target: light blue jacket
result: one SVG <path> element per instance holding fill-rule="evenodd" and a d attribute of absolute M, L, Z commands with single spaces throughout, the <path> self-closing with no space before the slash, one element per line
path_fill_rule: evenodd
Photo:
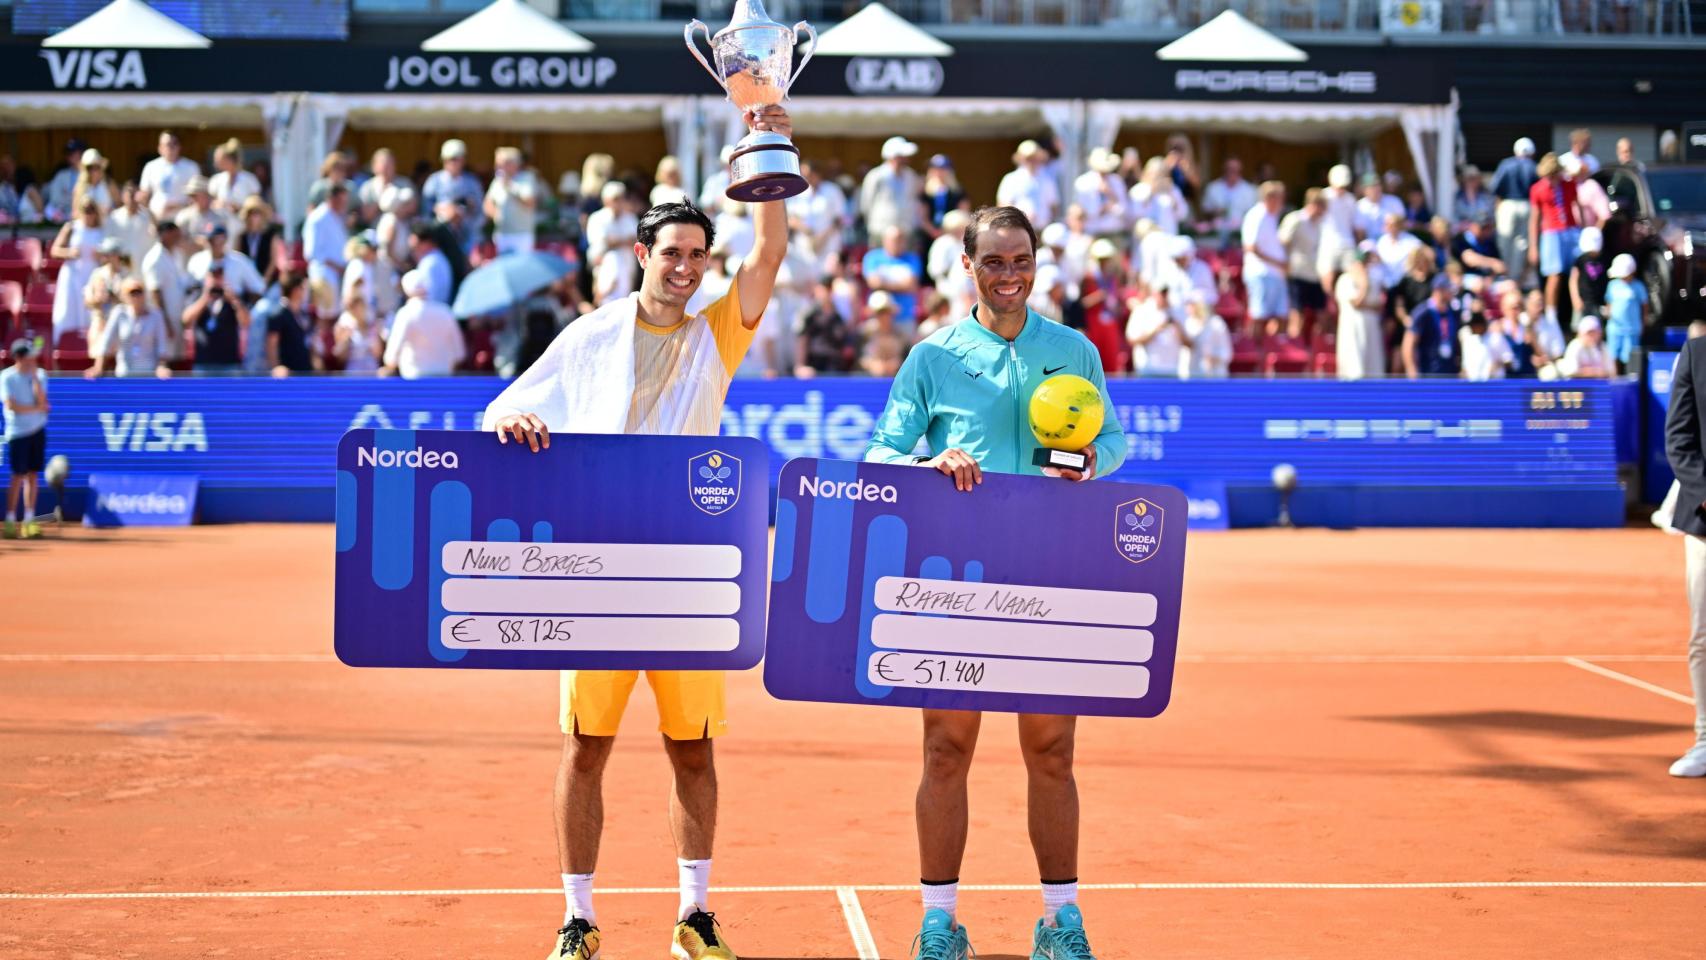
<path fill-rule="evenodd" d="M 1038 384 L 1049 377 L 1067 372 L 1086 378 L 1098 387 L 1106 414 L 1102 428 L 1094 442 L 1097 478 L 1113 475 L 1127 456 L 1128 444 L 1109 397 L 1098 351 L 1084 335 L 1031 311 L 1019 336 L 1011 343 L 981 325 L 974 314 L 936 332 L 913 348 L 894 380 L 888 402 L 878 422 L 866 455 L 866 461 L 905 464 L 915 462 L 914 450 L 920 438 L 926 438 L 932 456 L 952 448 L 964 449 L 987 471 L 1040 475 L 1042 470 L 1031 462 L 1039 445 L 1030 428 L 1029 401 Z"/>

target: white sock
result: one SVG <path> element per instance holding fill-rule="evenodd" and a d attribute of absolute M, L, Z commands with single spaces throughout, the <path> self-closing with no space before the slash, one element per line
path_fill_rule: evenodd
<path fill-rule="evenodd" d="M 1044 904 L 1044 919 L 1050 926 L 1054 925 L 1056 915 L 1061 907 L 1077 902 L 1077 879 L 1064 882 L 1042 882 L 1041 887 Z"/>
<path fill-rule="evenodd" d="M 938 909 L 945 911 L 952 918 L 956 917 L 958 880 L 942 883 L 921 882 L 922 899 L 925 910 Z"/>
<path fill-rule="evenodd" d="M 593 926 L 598 925 L 592 903 L 594 874 L 561 874 L 561 875 L 567 903 L 565 923 L 577 917 L 584 919 Z"/>
<path fill-rule="evenodd" d="M 678 872 L 680 896 L 680 908 L 678 920 L 684 920 L 695 911 L 704 909 L 708 903 L 708 892 L 712 859 L 690 860 L 678 859 Z"/>

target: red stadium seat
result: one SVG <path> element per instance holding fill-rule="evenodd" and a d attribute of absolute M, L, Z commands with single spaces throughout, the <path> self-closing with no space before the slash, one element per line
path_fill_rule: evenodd
<path fill-rule="evenodd" d="M 59 337 L 55 348 L 52 352 L 52 368 L 56 370 L 84 370 L 93 364 L 85 334 L 80 331 L 68 331 Z"/>
<path fill-rule="evenodd" d="M 55 300 L 56 285 L 51 282 L 39 282 L 29 285 L 25 290 L 25 297 L 24 302 L 26 306 L 45 306 L 51 308 Z"/>
<path fill-rule="evenodd" d="M 0 281 L 0 336 L 4 337 L 6 346 L 9 346 L 11 339 L 15 336 L 14 331 L 18 328 L 23 309 L 23 291 L 20 283 L 8 281 Z"/>
<path fill-rule="evenodd" d="M 1311 362 L 1311 354 L 1307 348 L 1285 337 L 1276 337 L 1267 344 L 1264 349 L 1263 372 L 1270 377 L 1279 374 L 1301 374 L 1309 369 Z"/>
<path fill-rule="evenodd" d="M 1256 373 L 1260 368 L 1262 353 L 1255 339 L 1246 334 L 1234 333 L 1232 338 L 1233 352 L 1229 365 L 1229 373 L 1246 375 Z"/>

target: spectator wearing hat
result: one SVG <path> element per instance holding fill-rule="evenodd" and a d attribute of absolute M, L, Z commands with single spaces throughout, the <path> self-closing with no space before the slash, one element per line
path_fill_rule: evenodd
<path fill-rule="evenodd" d="M 84 293 L 88 283 L 97 266 L 97 252 L 104 239 L 101 212 L 97 203 L 91 199 L 79 208 L 78 218 L 63 225 L 49 249 L 50 256 L 62 262 L 56 280 L 52 313 L 52 327 L 55 339 L 69 331 L 87 331 L 91 319 L 85 303 Z"/>
<path fill-rule="evenodd" d="M 1578 255 L 1571 266 L 1569 281 L 1569 291 L 1574 309 L 1571 315 L 1572 324 L 1582 316 L 1603 316 L 1609 279 L 1609 258 L 1605 255 L 1603 233 L 1599 227 L 1583 227 L 1578 238 Z"/>
<path fill-rule="evenodd" d="M 1123 236 L 1135 221 L 1131 208 L 1131 199 L 1123 181 L 1118 174 L 1122 161 L 1120 155 L 1103 146 L 1091 150 L 1087 163 L 1088 169 L 1074 181 L 1073 201 L 1085 209 L 1088 217 L 1087 228 L 1092 234 L 1102 237 Z"/>
<path fill-rule="evenodd" d="M 1408 217 L 1400 199 L 1385 190 L 1381 177 L 1371 172 L 1364 175 L 1361 181 L 1362 193 L 1356 208 L 1356 227 L 1360 238 L 1378 241 L 1386 231 L 1389 216 L 1397 215 L 1401 227 Z"/>
<path fill-rule="evenodd" d="M 333 328 L 332 354 L 346 373 L 374 373 L 380 368 L 384 347 L 381 325 L 375 321 L 366 282 L 358 279 L 352 287 L 349 283 L 350 275 L 346 274 L 346 285 L 343 297 L 343 309 Z"/>
<path fill-rule="evenodd" d="M 328 189 L 325 200 L 310 212 L 303 226 L 304 256 L 308 263 L 308 279 L 322 282 L 334 289 L 340 289 L 342 273 L 345 267 L 344 248 L 349 236 L 346 221 L 349 193 L 347 186 L 339 182 Z"/>
<path fill-rule="evenodd" d="M 1535 156 L 1536 148 L 1533 140 L 1523 137 L 1514 142 L 1513 155 L 1501 161 L 1495 171 L 1490 190 L 1496 201 L 1495 222 L 1501 259 L 1515 272 L 1525 272 L 1528 264 L 1529 222 L 1531 215 L 1530 192 L 1538 178 Z"/>
<path fill-rule="evenodd" d="M 273 377 L 287 377 L 294 374 L 311 372 L 318 369 L 320 361 L 310 347 L 308 334 L 311 324 L 307 309 L 310 281 L 300 275 L 289 274 L 280 281 L 280 299 L 267 316 L 265 328 L 267 365 Z"/>
<path fill-rule="evenodd" d="M 1453 205 L 1452 215 L 1456 223 L 1480 223 L 1483 219 L 1493 223 L 1496 218 L 1496 197 L 1484 187 L 1482 170 L 1473 164 L 1466 164 L 1460 172 L 1460 186 Z"/>
<path fill-rule="evenodd" d="M 1283 183 L 1268 180 L 1260 187 L 1258 204 L 1251 207 L 1244 217 L 1241 238 L 1244 253 L 1243 278 L 1248 293 L 1249 315 L 1258 330 L 1271 322 L 1276 325 L 1288 316 L 1289 310 L 1287 291 L 1287 252 L 1279 237 L 1279 222 L 1285 199 Z"/>
<path fill-rule="evenodd" d="M 863 346 L 860 362 L 861 369 L 868 375 L 879 377 L 893 377 L 899 370 L 905 356 L 908 339 L 897 327 L 897 299 L 885 290 L 876 290 L 870 294 L 866 304 L 867 317 L 863 329 Z"/>
<path fill-rule="evenodd" d="M 1335 346 L 1336 374 L 1340 380 L 1357 380 L 1369 378 L 1383 378 L 1386 374 L 1386 359 L 1382 323 L 1388 293 L 1380 277 L 1379 259 L 1374 243 L 1363 241 L 1357 248 L 1343 254 L 1334 289 L 1338 312 Z"/>
<path fill-rule="evenodd" d="M 1459 376 L 1461 368 L 1461 355 L 1459 345 L 1460 312 L 1453 307 L 1454 286 L 1449 276 L 1440 272 L 1432 281 L 1430 298 L 1411 312 L 1403 336 L 1400 349 L 1406 375 L 1412 379 L 1422 376 Z"/>
<path fill-rule="evenodd" d="M 1477 299 L 1471 301 L 1466 324 L 1458 331 L 1462 376 L 1465 380 L 1480 381 L 1504 379 L 1517 361 L 1513 350 L 1500 325 L 1491 322 Z"/>
<path fill-rule="evenodd" d="M 1129 296 L 1121 252 L 1114 242 L 1104 237 L 1093 241 L 1088 252 L 1089 266 L 1081 284 L 1079 302 L 1082 309 L 1085 335 L 1097 349 L 1105 373 L 1118 374 L 1130 369 L 1130 350 L 1124 334 L 1129 314 L 1128 300 Z"/>
<path fill-rule="evenodd" d="M 84 373 L 88 379 L 98 378 L 105 370 L 107 358 L 115 358 L 114 373 L 120 377 L 153 375 L 163 379 L 172 376 L 168 363 L 173 353 L 173 343 L 169 329 L 160 312 L 149 302 L 144 284 L 140 279 L 132 277 L 125 280 L 119 290 L 118 303 L 110 313 L 101 335 L 90 344 L 94 362 Z"/>
<path fill-rule="evenodd" d="M 1559 157 L 1568 156 L 1589 176 L 1596 174 L 1601 170 L 1601 162 L 1592 153 L 1592 131 L 1587 128 L 1578 128 L 1571 131 L 1569 138 L 1571 146 L 1570 150 Z"/>
<path fill-rule="evenodd" d="M 1318 267 L 1325 208 L 1325 202 L 1319 187 L 1306 190 L 1303 206 L 1289 213 L 1282 219 L 1279 230 L 1279 240 L 1286 250 L 1288 292 L 1290 303 L 1290 335 L 1294 338 L 1302 337 L 1306 328 L 1312 328 L 1318 316 L 1326 311 L 1327 300 Z"/>
<path fill-rule="evenodd" d="M 3 535 L 9 539 L 20 535 L 29 538 L 41 536 L 35 521 L 39 475 L 46 462 L 46 430 L 50 405 L 47 398 L 47 378 L 39 367 L 33 343 L 27 339 L 18 339 L 11 344 L 13 365 L 0 371 L 0 401 L 2 405 L 9 477 Z M 24 513 L 18 514 L 21 499 Z"/>
<path fill-rule="evenodd" d="M 196 296 L 185 309 L 182 323 L 193 331 L 195 370 L 206 373 L 229 373 L 238 371 L 242 363 L 243 331 L 249 327 L 250 310 L 225 282 L 223 262 L 209 262 L 205 279 Z"/>
<path fill-rule="evenodd" d="M 138 275 L 152 301 L 153 307 L 160 313 L 173 340 L 172 358 L 177 359 L 182 353 L 184 321 L 187 295 L 192 286 L 185 268 L 180 265 L 177 248 L 181 242 L 181 231 L 174 222 L 167 221 L 160 226 L 158 238 L 143 256 L 138 268 Z"/>
<path fill-rule="evenodd" d="M 205 249 L 214 228 L 222 228 L 229 234 L 233 227 L 233 222 L 224 212 L 213 208 L 213 200 L 206 178 L 196 175 L 186 187 L 191 204 L 179 210 L 174 219 L 186 237 L 190 239 L 197 249 Z"/>
<path fill-rule="evenodd" d="M 1605 296 L 1607 318 L 1606 327 L 1606 340 L 1609 353 L 1617 365 L 1617 373 L 1626 372 L 1633 352 L 1638 345 L 1649 315 L 1650 297 L 1646 285 L 1639 277 L 1635 258 L 1630 253 L 1620 253 L 1612 260 Z"/>
<path fill-rule="evenodd" d="M 244 200 L 239 213 L 240 230 L 232 239 L 232 248 L 246 255 L 260 275 L 264 286 L 270 288 L 289 259 L 288 249 L 284 243 L 281 227 L 275 222 L 273 209 L 257 195 Z"/>
<path fill-rule="evenodd" d="M 460 139 L 447 139 L 440 150 L 441 168 L 427 178 L 419 193 L 420 204 L 423 210 L 437 211 L 441 204 L 453 204 L 461 213 L 465 240 L 464 253 L 471 251 L 478 242 L 485 223 L 483 208 L 484 191 L 477 177 L 468 171 L 466 163 L 467 145 Z"/>
<path fill-rule="evenodd" d="M 376 223 L 382 215 L 396 207 L 404 190 L 413 192 L 413 183 L 407 178 L 398 175 L 395 154 L 388 148 L 383 147 L 374 151 L 370 161 L 371 175 L 361 184 L 356 193 L 359 209 L 359 219 L 362 224 L 369 225 Z"/>
<path fill-rule="evenodd" d="M 904 238 L 909 238 L 918 230 L 922 216 L 922 206 L 918 201 L 922 188 L 921 178 L 908 164 L 908 160 L 917 153 L 917 145 L 898 135 L 885 140 L 881 148 L 882 164 L 872 169 L 864 178 L 859 191 L 859 210 L 864 218 L 867 236 L 873 240 L 885 237 L 892 228 L 898 228 Z"/>
<path fill-rule="evenodd" d="M 483 211 L 494 225 L 493 240 L 498 254 L 531 253 L 534 248 L 538 209 L 542 191 L 533 173 L 523 168 L 521 151 L 514 147 L 500 147 L 495 151 L 493 180 L 484 198 Z"/>
<path fill-rule="evenodd" d="M 151 215 L 141 203 L 140 190 L 134 182 L 127 182 L 119 190 L 120 204 L 108 213 L 105 225 L 106 234 L 118 238 L 127 252 L 138 262 L 154 244 L 155 226 Z"/>
<path fill-rule="evenodd" d="M 47 183 L 43 196 L 45 204 L 42 217 L 49 222 L 70 221 L 81 207 L 74 202 L 75 187 L 83 172 L 81 160 L 88 147 L 84 141 L 78 138 L 71 138 L 66 144 L 63 153 L 64 159 Z"/>
<path fill-rule="evenodd" d="M 108 162 L 98 149 L 88 148 L 80 155 L 79 172 L 73 189 L 71 210 L 80 209 L 83 199 L 88 198 L 95 200 L 101 209 L 104 218 L 112 211 L 115 205 L 111 182 L 107 179 Z"/>
<path fill-rule="evenodd" d="M 1576 336 L 1570 341 L 1557 365 L 1558 374 L 1567 379 L 1603 379 L 1612 377 L 1615 372 L 1614 361 L 1606 347 L 1601 322 L 1597 317 L 1583 317 L 1576 329 Z"/>
<path fill-rule="evenodd" d="M 131 261 L 122 244 L 116 237 L 106 236 L 97 248 L 97 265 L 85 285 L 83 295 L 89 318 L 88 342 L 92 345 L 99 339 L 112 309 L 120 304 L 120 289 L 124 281 L 132 275 Z"/>
<path fill-rule="evenodd" d="M 1178 375 L 1183 379 L 1224 379 L 1229 377 L 1233 348 L 1230 330 L 1224 320 L 1199 296 L 1194 294 L 1180 307 L 1173 307 L 1176 317 L 1182 310 L 1181 331 L 1186 344 Z"/>
<path fill-rule="evenodd" d="M 257 267 L 246 254 L 231 248 L 227 231 L 223 225 L 215 224 L 206 228 L 202 249 L 191 255 L 185 269 L 186 274 L 197 284 L 204 282 L 210 265 L 215 262 L 223 264 L 226 282 L 231 290 L 246 303 L 251 304 L 265 292 L 267 286 Z"/>
<path fill-rule="evenodd" d="M 1258 187 L 1244 177 L 1242 162 L 1238 157 L 1228 157 L 1224 162 L 1222 176 L 1212 181 L 1204 188 L 1200 209 L 1208 230 L 1218 236 L 1223 246 L 1237 239 L 1251 211 L 1259 205 Z"/>
<path fill-rule="evenodd" d="M 1158 266 L 1150 280 L 1151 285 L 1166 287 L 1169 293 L 1169 302 L 1175 305 L 1176 314 L 1182 316 L 1183 308 L 1194 299 L 1203 301 L 1211 310 L 1218 304 L 1219 294 L 1218 283 L 1212 267 L 1198 256 L 1196 243 L 1191 237 L 1181 235 L 1165 238 L 1165 246 L 1161 248 L 1165 258 Z"/>
<path fill-rule="evenodd" d="M 383 357 L 382 375 L 399 374 L 405 379 L 450 375 L 466 353 L 462 332 L 446 303 L 432 299 L 429 280 L 417 270 L 404 274 L 401 288 L 408 299 L 398 311 L 389 335 Z"/>
<path fill-rule="evenodd" d="M 147 204 L 157 223 L 172 219 L 190 202 L 190 181 L 201 176 L 201 170 L 196 163 L 182 156 L 180 143 L 175 134 L 165 130 L 159 137 L 157 147 L 158 156 L 144 165 L 138 184 L 147 196 Z"/>
<path fill-rule="evenodd" d="M 923 264 L 918 254 L 908 248 L 908 235 L 900 225 L 890 225 L 881 236 L 881 245 L 867 252 L 862 263 L 862 270 L 866 283 L 872 290 L 889 293 L 894 310 L 893 321 L 903 335 L 910 335 L 916 320 L 917 297 L 924 275 Z"/>
<path fill-rule="evenodd" d="M 1345 254 L 1355 251 L 1358 243 L 1356 223 L 1356 198 L 1352 190 L 1353 176 L 1350 166 L 1338 163 L 1328 170 L 1328 185 L 1321 192 L 1323 212 L 1316 270 L 1325 290 L 1335 290 L 1336 277 L 1344 261 Z"/>
<path fill-rule="evenodd" d="M 1508 267 L 1499 256 L 1499 250 L 1495 231 L 1493 215 L 1490 211 L 1480 219 L 1467 224 L 1452 237 L 1450 244 L 1451 259 L 1461 264 L 1466 273 L 1494 277 L 1508 273 Z"/>
<path fill-rule="evenodd" d="M 921 200 L 926 209 L 926 230 L 933 235 L 940 231 L 944 217 L 949 212 L 960 208 L 965 196 L 948 155 L 937 153 L 930 158 L 924 177 Z"/>
<path fill-rule="evenodd" d="M 1048 153 L 1036 140 L 1026 139 L 1019 144 L 1013 156 L 1014 168 L 1001 179 L 996 192 L 996 205 L 1001 206 L 1014 206 L 1025 214 L 1033 224 L 1044 226 L 1055 222 L 1060 211 L 1060 198 L 1055 179 L 1047 169 Z"/>
<path fill-rule="evenodd" d="M 1555 154 L 1547 154 L 1537 165 L 1538 179 L 1530 191 L 1530 204 L 1533 211 L 1529 224 L 1529 263 L 1537 266 L 1544 283 L 1548 310 L 1556 317 L 1562 281 L 1578 255 L 1579 232 L 1582 221 L 1574 183 L 1563 176 L 1561 163 Z"/>
<path fill-rule="evenodd" d="M 213 160 L 217 172 L 208 180 L 208 188 L 213 200 L 214 208 L 233 218 L 239 218 L 249 198 L 259 198 L 261 187 L 258 178 L 251 172 L 243 168 L 242 143 L 236 138 L 232 138 L 215 148 Z"/>
<path fill-rule="evenodd" d="M 365 308 L 363 317 L 382 331 L 389 329 L 392 318 L 400 305 L 398 298 L 398 281 L 389 262 L 380 256 L 373 240 L 368 233 L 353 235 L 346 244 L 345 253 L 347 264 L 342 280 L 340 299 L 346 306 L 352 293 L 359 292 Z"/>

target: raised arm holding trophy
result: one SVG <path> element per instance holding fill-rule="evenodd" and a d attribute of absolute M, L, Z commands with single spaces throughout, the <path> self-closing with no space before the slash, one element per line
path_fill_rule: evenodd
<path fill-rule="evenodd" d="M 683 35 L 690 51 L 726 92 L 729 100 L 748 115 L 780 104 L 810 59 L 817 42 L 815 31 L 803 20 L 790 28 L 770 19 L 760 0 L 737 0 L 730 24 L 712 36 L 706 24 L 696 19 L 689 21 Z M 744 202 L 784 200 L 804 192 L 808 186 L 800 171 L 799 151 L 783 133 L 755 128 L 736 145 L 730 160 L 730 185 L 725 194 L 731 199 Z M 790 71 L 796 37 L 803 30 L 809 41 L 798 67 Z M 713 57 L 709 62 L 696 45 L 697 32 L 705 33 Z"/>

